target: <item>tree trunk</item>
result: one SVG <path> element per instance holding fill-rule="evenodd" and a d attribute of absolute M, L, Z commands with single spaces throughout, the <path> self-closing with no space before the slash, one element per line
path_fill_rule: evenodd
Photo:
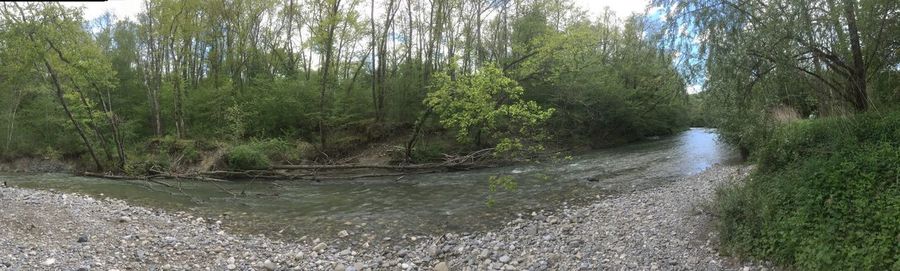
<path fill-rule="evenodd" d="M 8 153 L 13 138 L 13 134 L 15 129 L 15 121 L 20 101 L 21 101 L 21 91 L 17 87 L 15 93 L 15 98 L 12 102 L 11 110 L 9 114 L 9 122 L 7 134 L 7 139 L 4 146 L 4 153 Z"/>
<path fill-rule="evenodd" d="M 153 20 L 153 8 L 150 1 L 146 1 L 144 6 L 148 16 L 147 45 L 149 63 L 149 75 L 145 73 L 145 80 L 148 91 L 148 97 L 152 118 L 152 123 L 155 137 L 161 137 L 163 133 L 160 109 L 159 96 L 161 85 L 161 70 L 162 60 L 158 41 L 155 36 Z"/>
<path fill-rule="evenodd" d="M 415 127 L 413 133 L 410 138 L 406 145 L 405 155 L 407 160 L 410 161 L 412 160 L 411 153 L 413 147 L 414 147 L 422 128 L 430 115 L 431 115 L 433 111 L 433 107 L 429 107 L 423 114 L 420 119 L 416 122 Z"/>
<path fill-rule="evenodd" d="M 321 77 L 319 109 L 320 115 L 318 120 L 318 124 L 320 140 L 320 146 L 322 150 L 326 149 L 327 143 L 327 134 L 325 121 L 326 117 L 326 110 L 325 106 L 326 100 L 326 92 L 329 86 L 330 78 L 329 73 L 333 55 L 334 33 L 336 29 L 337 23 L 330 20 L 335 19 L 339 11 L 340 4 L 340 0 L 338 0 L 333 3 L 327 20 L 328 26 L 325 45 L 325 54 L 321 69 L 322 75 Z"/>
<path fill-rule="evenodd" d="M 856 7 L 856 0 L 844 0 L 845 14 L 847 19 L 852 59 L 852 71 L 850 71 L 848 86 L 849 88 L 848 93 L 853 99 L 853 103 L 856 110 L 861 112 L 867 110 L 869 105 L 866 83 L 867 72 L 862 53 L 860 41 L 860 37 L 855 13 Z"/>
<path fill-rule="evenodd" d="M 64 97 L 63 90 L 56 73 L 48 61 L 44 58 L 44 64 L 50 75 L 54 86 L 56 89 L 56 95 L 66 114 L 78 133 L 95 164 L 98 171 L 103 171 L 103 167 L 100 161 L 97 157 L 93 147 L 89 140 L 86 136 L 82 128 L 69 109 Z"/>

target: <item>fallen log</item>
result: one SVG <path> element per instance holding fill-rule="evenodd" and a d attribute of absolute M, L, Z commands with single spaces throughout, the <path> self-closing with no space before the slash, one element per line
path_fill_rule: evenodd
<path fill-rule="evenodd" d="M 117 175 L 105 174 L 89 172 L 82 172 L 79 176 L 85 176 L 89 177 L 109 179 L 116 180 L 124 180 L 128 181 L 135 180 L 140 180 L 147 181 L 159 184 L 168 187 L 173 187 L 172 185 L 160 181 L 145 177 L 137 177 L 121 175 Z"/>
<path fill-rule="evenodd" d="M 202 181 L 219 182 L 224 182 L 226 183 L 230 181 L 221 179 L 215 178 L 206 177 L 194 174 L 190 175 L 176 174 L 171 174 L 159 172 L 154 172 L 158 174 L 154 175 L 147 176 L 148 179 L 160 178 L 169 179 L 185 179 Z"/>
<path fill-rule="evenodd" d="M 221 182 L 230 182 L 222 179 L 208 177 L 197 175 L 193 175 L 171 174 L 159 172 L 153 172 L 157 174 L 152 175 L 142 176 L 135 176 L 117 175 L 100 173 L 88 172 L 83 172 L 79 175 L 83 176 L 99 178 L 118 180 L 142 180 L 149 181 L 162 184 L 168 186 L 172 186 L 155 180 L 153 179 L 185 179 L 202 181 Z"/>
<path fill-rule="evenodd" d="M 114 175 L 98 173 L 90 172 L 82 172 L 82 173 L 78 175 L 82 176 L 100 178 L 119 180 L 133 180 L 137 179 L 135 177 L 120 175 Z"/>
<path fill-rule="evenodd" d="M 316 171 L 329 170 L 356 169 L 376 169 L 402 171 L 415 170 L 457 169 L 470 169 L 488 167 L 492 167 L 492 164 L 477 163 L 490 155 L 494 149 L 489 148 L 476 151 L 466 155 L 458 156 L 445 155 L 445 161 L 440 163 L 413 164 L 403 165 L 364 164 L 344 164 L 322 165 L 276 165 L 268 167 L 268 170 L 312 170 Z"/>
<path fill-rule="evenodd" d="M 325 170 L 348 169 L 375 169 L 398 170 L 430 169 L 435 168 L 447 167 L 447 165 L 441 164 L 426 164 L 404 165 L 383 165 L 361 164 L 344 164 L 342 165 L 276 165 L 268 167 L 271 170 Z"/>

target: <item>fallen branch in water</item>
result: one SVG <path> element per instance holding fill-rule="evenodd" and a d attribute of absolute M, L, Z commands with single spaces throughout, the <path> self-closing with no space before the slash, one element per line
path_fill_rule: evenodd
<path fill-rule="evenodd" d="M 195 175 L 182 175 L 176 174 L 158 173 L 153 175 L 141 176 L 134 176 L 118 175 L 88 172 L 83 172 L 79 175 L 82 176 L 117 180 L 143 180 L 152 182 L 167 186 L 168 187 L 173 187 L 170 185 L 154 179 L 185 179 L 202 181 L 221 182 L 230 182 L 226 180 Z"/>
<path fill-rule="evenodd" d="M 104 174 L 91 172 L 82 172 L 79 176 L 85 176 L 89 177 L 109 179 L 116 180 L 142 180 L 159 184 L 170 188 L 174 186 L 164 182 L 150 178 L 146 177 L 138 177 L 119 175 Z"/>
<path fill-rule="evenodd" d="M 83 172 L 79 175 L 82 176 L 100 178 L 119 180 L 135 180 L 135 177 L 126 176 L 122 175 L 115 175 L 105 174 L 90 172 Z"/>
<path fill-rule="evenodd" d="M 105 174 L 101 173 L 83 172 L 83 176 L 122 180 L 143 180 L 155 182 L 171 187 L 173 186 L 154 180 L 161 179 L 192 180 L 214 182 L 230 182 L 227 180 L 244 179 L 293 180 L 307 180 L 311 181 L 330 180 L 349 180 L 365 178 L 391 177 L 451 171 L 467 170 L 494 167 L 499 164 L 493 163 L 484 163 L 483 161 L 492 154 L 493 148 L 480 150 L 466 155 L 458 156 L 446 155 L 443 163 L 396 165 L 339 164 L 335 165 L 276 165 L 263 170 L 227 171 L 206 171 L 187 173 L 173 173 L 155 169 L 148 170 L 151 175 L 141 176 L 129 176 Z M 363 170 L 371 170 L 377 172 L 359 172 Z M 301 172 L 289 173 L 296 170 Z"/>
<path fill-rule="evenodd" d="M 416 170 L 457 169 L 471 169 L 493 166 L 489 164 L 478 163 L 492 154 L 493 148 L 488 148 L 473 152 L 464 156 L 445 155 L 444 162 L 438 163 L 399 165 L 361 164 L 347 164 L 325 165 L 279 165 L 269 166 L 268 171 L 262 170 L 255 170 L 255 172 L 273 172 L 273 170 L 312 170 L 316 171 L 325 170 L 358 169 L 376 169 L 401 171 Z"/>

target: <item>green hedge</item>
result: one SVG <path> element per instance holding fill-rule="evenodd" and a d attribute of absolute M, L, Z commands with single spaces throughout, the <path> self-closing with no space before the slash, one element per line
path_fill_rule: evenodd
<path fill-rule="evenodd" d="M 882 114 L 871 113 L 852 117 L 795 122 L 778 128 L 768 141 L 758 151 L 759 168 L 744 185 L 724 188 L 718 192 L 716 202 L 720 220 L 719 227 L 724 249 L 735 254 L 770 260 L 802 270 L 900 270 L 900 142 L 900 113 Z"/>

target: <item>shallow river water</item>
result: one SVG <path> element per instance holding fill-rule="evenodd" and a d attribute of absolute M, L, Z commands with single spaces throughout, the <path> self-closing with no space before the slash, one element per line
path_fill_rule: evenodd
<path fill-rule="evenodd" d="M 399 179 L 395 177 L 322 182 L 294 181 L 242 181 L 223 184 L 204 182 L 181 182 L 167 181 L 173 188 L 145 181 L 122 181 L 80 177 L 63 174 L 23 174 L 0 173 L 0 178 L 13 186 L 56 190 L 123 199 L 131 204 L 177 211 L 187 211 L 193 214 L 220 220 L 233 231 L 293 240 L 301 236 L 323 234 L 331 236 L 341 230 L 385 236 L 480 231 L 501 225 L 515 215 L 541 209 L 550 210 L 566 204 L 579 204 L 596 197 L 653 187 L 699 172 L 716 163 L 727 163 L 736 159 L 736 153 L 718 140 L 714 130 L 695 128 L 673 136 L 617 148 L 601 150 L 554 162 L 459 172 L 412 175 Z M 489 191 L 487 178 L 499 175 L 511 175 L 519 186 L 513 191 L 500 190 L 493 194 L 493 204 L 488 204 Z"/>

